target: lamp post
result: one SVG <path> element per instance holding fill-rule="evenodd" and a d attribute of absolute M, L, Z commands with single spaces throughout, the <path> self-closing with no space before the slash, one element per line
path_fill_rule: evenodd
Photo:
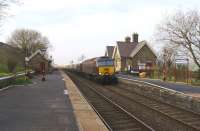
<path fill-rule="evenodd" d="M 25 57 L 25 78 L 26 80 L 28 75 L 27 70 L 29 60 L 28 57 Z"/>
<path fill-rule="evenodd" d="M 41 69 L 42 67 L 42 81 L 43 81 L 47 80 L 45 78 L 45 62 L 40 63 L 42 64 L 41 67 L 42 65 Z M 46 50 L 48 49 L 45 48 L 41 49 L 41 51 L 44 58 L 45 56 Z"/>
<path fill-rule="evenodd" d="M 166 63 L 167 59 L 166 61 L 167 54 L 167 50 L 165 48 L 164 53 L 164 61 L 163 74 L 163 81 L 166 81 L 167 73 L 167 67 Z"/>
<path fill-rule="evenodd" d="M 24 65 L 25 63 L 24 67 L 25 65 L 25 80 L 27 80 L 27 73 L 28 59 L 28 47 L 26 45 L 25 50 L 25 56 L 24 61 L 25 59 L 24 63 L 25 61 Z"/>

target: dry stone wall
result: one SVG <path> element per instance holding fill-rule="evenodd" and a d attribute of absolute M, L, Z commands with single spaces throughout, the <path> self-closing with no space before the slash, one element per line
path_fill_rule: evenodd
<path fill-rule="evenodd" d="M 148 84 L 136 82 L 126 80 L 122 79 L 119 79 L 119 82 L 128 85 L 126 86 L 131 86 L 133 90 L 137 93 L 141 95 L 143 95 L 149 98 L 173 105 L 177 107 L 178 107 L 189 110 L 195 112 L 200 113 L 200 99 L 192 97 L 180 92 L 165 88 L 159 87 L 160 86 L 155 86 Z"/>

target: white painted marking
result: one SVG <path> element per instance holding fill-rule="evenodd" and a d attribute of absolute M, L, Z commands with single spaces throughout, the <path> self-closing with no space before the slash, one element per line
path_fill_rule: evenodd
<path fill-rule="evenodd" d="M 6 90 L 11 87 L 13 87 L 13 85 L 9 85 L 11 86 L 8 86 L 4 88 L 0 89 L 0 91 L 2 91 Z"/>
<path fill-rule="evenodd" d="M 147 84 L 153 86 L 158 87 L 162 89 L 171 91 L 172 92 L 177 93 L 184 94 L 184 93 L 171 89 L 158 85 L 147 82 L 138 80 L 135 80 L 131 79 L 118 76 L 118 78 L 125 79 L 126 80 L 138 82 Z"/>
<path fill-rule="evenodd" d="M 64 90 L 64 94 L 67 95 L 68 95 L 68 90 Z"/>

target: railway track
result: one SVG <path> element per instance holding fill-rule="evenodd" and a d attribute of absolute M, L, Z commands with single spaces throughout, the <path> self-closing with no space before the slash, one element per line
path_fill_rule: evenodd
<path fill-rule="evenodd" d="M 154 131 L 153 129 L 137 118 L 120 106 L 111 100 L 101 93 L 95 90 L 91 85 L 80 79 L 75 78 L 74 75 L 70 74 L 70 76 L 72 79 L 76 84 L 85 97 L 92 106 L 97 113 L 106 125 L 107 126 L 109 130 L 114 131 Z"/>
<path fill-rule="evenodd" d="M 109 90 L 120 96 L 135 102 L 144 106 L 165 116 L 168 117 L 168 118 L 178 122 L 179 123 L 184 125 L 190 129 L 196 131 L 200 131 L 200 114 L 186 110 L 178 108 L 172 105 L 167 104 L 154 100 L 152 100 L 142 95 L 140 95 L 131 90 L 131 87 L 128 87 L 124 85 L 119 85 L 115 88 L 106 88 Z"/>
<path fill-rule="evenodd" d="M 151 99 L 148 98 L 142 95 L 138 94 L 133 91 L 131 87 L 123 84 L 120 84 L 113 86 L 112 85 L 106 86 L 99 85 L 93 82 L 87 80 L 83 80 L 83 83 L 86 83 L 92 87 L 94 91 L 100 92 L 106 96 L 119 104 L 120 102 L 120 106 L 127 110 L 128 111 L 133 114 L 136 113 L 135 116 L 139 117 L 139 118 L 152 127 L 157 130 L 170 130 L 199 131 L 200 129 L 200 115 L 194 112 L 189 111 L 178 108 L 174 106 Z M 145 110 L 140 110 L 146 112 L 150 112 L 149 114 L 145 113 L 152 118 L 140 118 L 141 115 L 137 114 L 137 110 L 132 109 L 133 105 L 141 106 L 139 107 L 141 108 L 145 108 Z M 157 121 L 157 119 L 161 119 L 161 121 Z M 150 120 L 146 120 L 145 122 L 145 119 L 152 119 Z M 156 117 L 155 115 L 156 112 Z"/>

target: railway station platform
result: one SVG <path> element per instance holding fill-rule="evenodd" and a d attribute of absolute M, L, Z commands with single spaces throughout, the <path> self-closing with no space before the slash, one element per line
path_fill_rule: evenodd
<path fill-rule="evenodd" d="M 0 131 L 79 131 L 106 131 L 107 129 L 101 121 L 96 114 L 84 99 L 68 77 L 63 73 L 62 74 L 58 71 L 46 76 L 46 81 L 42 82 L 40 76 L 36 76 L 32 79 L 33 83 L 25 86 L 14 86 L 6 90 L 0 91 Z"/>
<path fill-rule="evenodd" d="M 196 97 L 200 98 L 200 86 L 198 87 L 199 86 L 194 86 L 181 83 L 163 82 L 165 81 L 159 80 L 150 79 L 144 78 L 140 78 L 128 75 L 120 74 L 118 74 L 119 79 L 120 77 L 123 78 L 132 80 L 141 81 L 153 84 L 166 88 L 171 89 L 176 91 L 181 92 L 190 96 Z"/>
<path fill-rule="evenodd" d="M 68 91 L 69 97 L 71 101 L 78 126 L 80 131 L 108 131 L 107 127 L 104 124 L 93 109 L 92 108 L 86 100 L 82 95 L 81 93 L 71 79 L 62 71 L 61 72 L 61 73 L 65 82 L 66 87 Z"/>

